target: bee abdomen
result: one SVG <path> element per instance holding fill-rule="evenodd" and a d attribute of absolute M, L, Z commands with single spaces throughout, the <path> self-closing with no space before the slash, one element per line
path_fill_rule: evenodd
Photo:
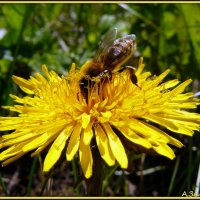
<path fill-rule="evenodd" d="M 122 41 L 118 40 L 120 41 L 116 41 L 113 46 L 110 47 L 107 53 L 107 54 L 104 59 L 104 65 L 110 69 L 111 71 L 113 70 L 118 66 L 122 64 L 129 58 L 133 51 L 133 42 L 131 41 L 125 41 L 127 40 Z"/>

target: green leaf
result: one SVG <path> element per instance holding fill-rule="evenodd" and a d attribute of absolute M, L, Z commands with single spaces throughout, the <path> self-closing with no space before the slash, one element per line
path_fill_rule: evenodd
<path fill-rule="evenodd" d="M 163 22 L 162 31 L 164 32 L 166 39 L 168 39 L 172 37 L 176 32 L 176 15 L 175 17 L 174 13 L 169 12 L 165 12 L 163 13 L 163 17 L 162 24 Z"/>
<path fill-rule="evenodd" d="M 185 19 L 185 27 L 188 31 L 189 36 L 191 40 L 194 51 L 195 56 L 198 63 L 198 66 L 200 66 L 200 39 L 199 35 L 200 31 L 200 19 L 199 15 L 200 11 L 200 5 L 198 4 L 184 4 L 182 5 L 181 6 L 181 10 L 182 8 L 183 15 Z"/>
<path fill-rule="evenodd" d="M 25 13 L 26 7 L 26 5 L 24 4 L 7 4 L 5 5 L 4 5 L 2 9 L 3 11 L 3 13 L 5 17 L 5 19 L 7 23 L 11 29 L 20 30 L 22 21 L 23 21 L 23 17 Z"/>
<path fill-rule="evenodd" d="M 26 9 L 26 5 L 24 4 L 5 4 L 2 8 L 2 10 L 4 17 L 7 34 L 5 36 L 2 40 L 2 43 L 8 46 L 12 44 L 16 43 L 17 39 L 18 39 L 21 28 L 21 27 Z"/>

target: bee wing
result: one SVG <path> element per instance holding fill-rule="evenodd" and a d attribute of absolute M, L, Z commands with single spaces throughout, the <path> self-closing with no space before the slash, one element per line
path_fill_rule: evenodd
<path fill-rule="evenodd" d="M 117 32 L 117 28 L 116 28 L 109 30 L 104 36 L 100 43 L 99 42 L 99 46 L 95 54 L 94 59 L 97 62 L 103 62 L 103 58 L 108 49 L 114 42 L 116 38 Z"/>

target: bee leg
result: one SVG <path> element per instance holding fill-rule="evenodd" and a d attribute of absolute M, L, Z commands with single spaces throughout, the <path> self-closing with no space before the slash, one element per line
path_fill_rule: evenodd
<path fill-rule="evenodd" d="M 80 82 L 80 90 L 82 94 L 86 100 L 87 102 L 88 97 L 88 93 L 89 91 L 88 90 L 89 80 L 85 79 L 87 78 L 82 78 L 82 80 Z"/>
<path fill-rule="evenodd" d="M 110 70 L 106 69 L 98 75 L 100 78 L 108 77 L 108 78 L 112 79 L 112 72 Z"/>
<path fill-rule="evenodd" d="M 130 78 L 133 84 L 140 88 L 140 85 L 139 87 L 137 83 L 138 81 L 137 76 L 135 74 L 136 68 L 135 68 L 131 66 L 126 66 L 122 68 L 118 71 L 120 72 L 124 71 L 126 68 L 128 70 L 130 74 Z"/>

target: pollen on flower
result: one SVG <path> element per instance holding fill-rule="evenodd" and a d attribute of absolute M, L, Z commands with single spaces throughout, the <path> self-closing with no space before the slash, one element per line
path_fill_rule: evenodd
<path fill-rule="evenodd" d="M 128 160 L 127 151 L 132 151 L 136 145 L 157 153 L 170 159 L 174 159 L 175 155 L 169 144 L 179 148 L 183 146 L 181 142 L 168 134 L 168 131 L 191 136 L 200 129 L 200 115 L 192 111 L 200 102 L 198 99 L 193 97 L 193 92 L 183 93 L 185 89 L 192 81 L 188 80 L 180 84 L 178 80 L 163 81 L 170 71 L 166 70 L 161 75 L 151 78 L 151 72 L 143 72 L 144 65 L 141 59 L 135 74 L 138 80 L 138 86 L 131 82 L 129 73 L 126 70 L 120 73 L 113 73 L 112 78 L 104 77 L 102 79 L 92 80 L 94 84 L 88 85 L 87 100 L 81 89 L 80 81 L 83 74 L 75 68 L 75 64 L 72 64 L 71 70 L 64 76 L 59 76 L 53 71 L 49 71 L 45 65 L 41 66 L 45 76 L 37 73 L 28 80 L 13 75 L 14 82 L 28 95 L 23 97 L 19 97 L 14 95 L 10 95 L 17 104 L 13 106 L 5 106 L 3 107 L 19 114 L 15 117 L 0 117 L 0 131 L 6 131 L 13 130 L 11 134 L 2 135 L 0 139 L 0 147 L 2 150 L 0 154 L 0 161 L 2 161 L 2 165 L 6 165 L 16 160 L 31 150 L 33 156 L 42 152 L 47 149 L 47 154 L 45 158 L 43 171 L 47 172 L 55 165 L 63 153 L 68 161 L 72 161 L 78 152 L 81 167 L 86 178 L 91 177 L 93 172 L 93 163 L 92 148 L 97 148 L 103 160 L 110 166 L 114 165 L 117 162 L 125 170 L 128 165 Z"/>

